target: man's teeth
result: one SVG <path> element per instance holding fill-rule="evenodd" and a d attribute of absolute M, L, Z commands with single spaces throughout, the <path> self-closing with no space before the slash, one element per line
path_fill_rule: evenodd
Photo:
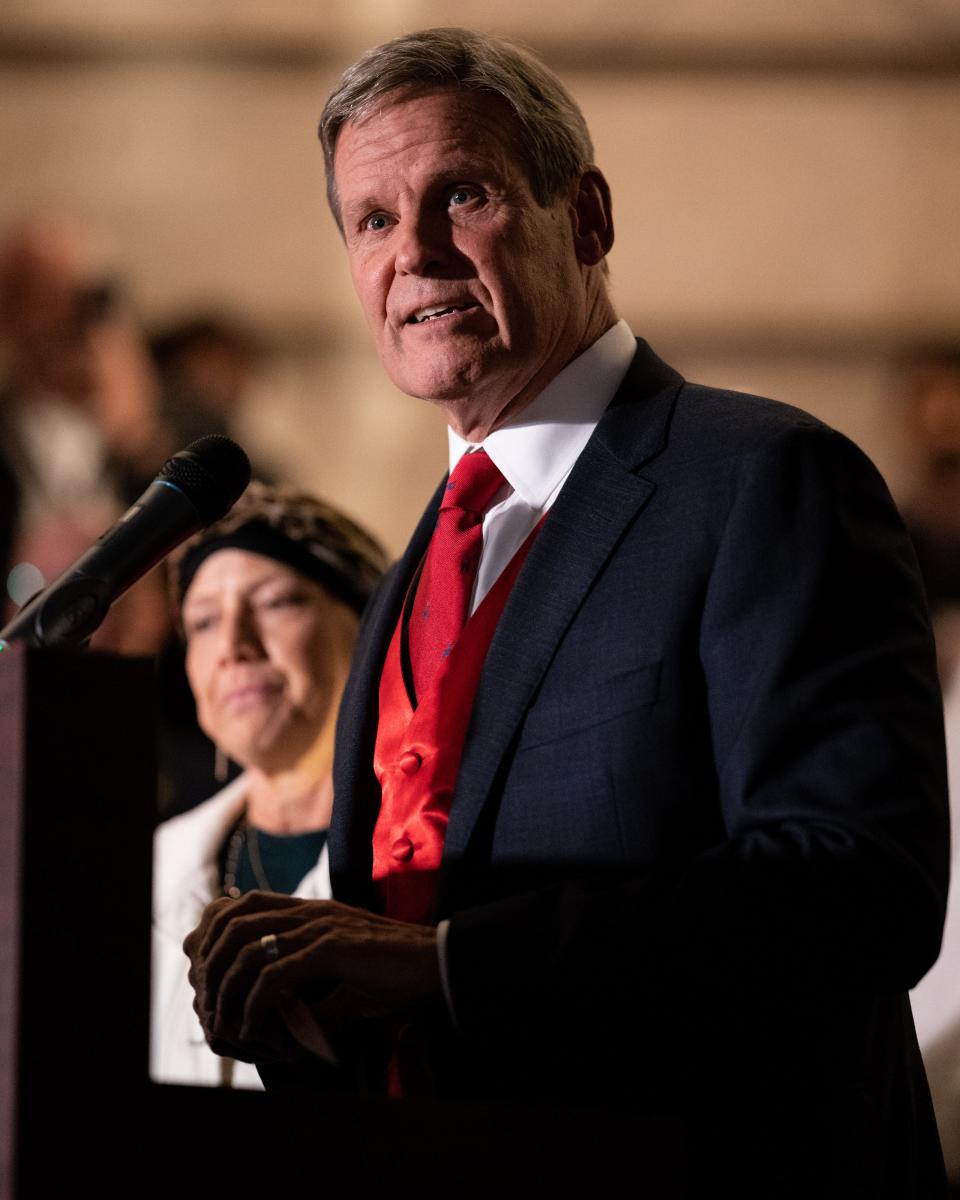
<path fill-rule="evenodd" d="M 462 311 L 464 306 L 453 306 L 449 305 L 426 308 L 415 313 L 413 320 L 417 323 L 421 323 L 436 317 L 457 311 Z"/>

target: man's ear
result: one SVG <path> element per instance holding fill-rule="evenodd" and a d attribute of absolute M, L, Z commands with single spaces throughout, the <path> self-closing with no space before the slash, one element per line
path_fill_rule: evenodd
<path fill-rule="evenodd" d="M 573 232 L 578 261 L 587 266 L 596 265 L 602 261 L 613 245 L 614 236 L 610 190 L 603 174 L 594 166 L 585 170 L 576 185 L 573 200 Z"/>

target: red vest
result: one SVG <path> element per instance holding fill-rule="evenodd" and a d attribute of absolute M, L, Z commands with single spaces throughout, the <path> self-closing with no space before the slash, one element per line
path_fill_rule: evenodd
<path fill-rule="evenodd" d="M 399 620 L 385 660 L 380 686 L 379 721 L 373 765 L 381 787 L 382 803 L 373 836 L 373 878 L 383 897 L 386 916 L 426 925 L 433 922 L 436 887 L 450 809 L 472 707 L 485 656 L 511 588 L 540 527 L 542 520 L 516 553 L 469 620 L 429 690 L 413 709 L 403 675 L 401 655 L 404 615 Z"/>

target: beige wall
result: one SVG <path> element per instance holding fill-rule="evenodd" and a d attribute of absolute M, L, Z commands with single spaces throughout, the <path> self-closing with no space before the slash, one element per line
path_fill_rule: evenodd
<path fill-rule="evenodd" d="M 781 0 L 623 5 L 615 0 L 552 9 L 546 30 L 543 5 L 486 1 L 327 4 L 149 0 L 6 0 L 0 11 L 0 227 L 35 205 L 67 209 L 100 235 L 104 257 L 122 269 L 146 320 L 156 321 L 201 304 L 223 304 L 263 327 L 275 348 L 245 412 L 244 434 L 293 476 L 352 507 L 398 549 L 444 463 L 442 424 L 426 405 L 398 396 L 380 375 L 352 298 L 336 232 L 325 208 L 315 125 L 326 91 L 355 52 L 404 28 L 457 21 L 520 37 L 543 50 L 583 104 L 614 193 L 617 243 L 611 259 L 615 297 L 624 316 L 691 377 L 775 395 L 810 409 L 858 438 L 901 492 L 908 472 L 885 398 L 885 358 L 909 337 L 960 328 L 960 8 L 951 0 L 813 0 L 801 6 Z"/>

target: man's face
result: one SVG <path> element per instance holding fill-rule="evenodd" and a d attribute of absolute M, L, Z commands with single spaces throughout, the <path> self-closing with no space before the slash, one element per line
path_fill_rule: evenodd
<path fill-rule="evenodd" d="M 338 140 L 334 164 L 345 238 L 354 283 L 387 374 L 403 392 L 443 403 L 455 428 L 490 428 L 534 396 L 578 352 L 586 304 L 585 275 L 574 246 L 571 198 L 565 197 L 545 208 L 536 202 L 515 145 L 515 121 L 504 102 L 484 92 L 447 90 L 400 94 L 396 102 L 363 121 L 344 125 Z"/>

